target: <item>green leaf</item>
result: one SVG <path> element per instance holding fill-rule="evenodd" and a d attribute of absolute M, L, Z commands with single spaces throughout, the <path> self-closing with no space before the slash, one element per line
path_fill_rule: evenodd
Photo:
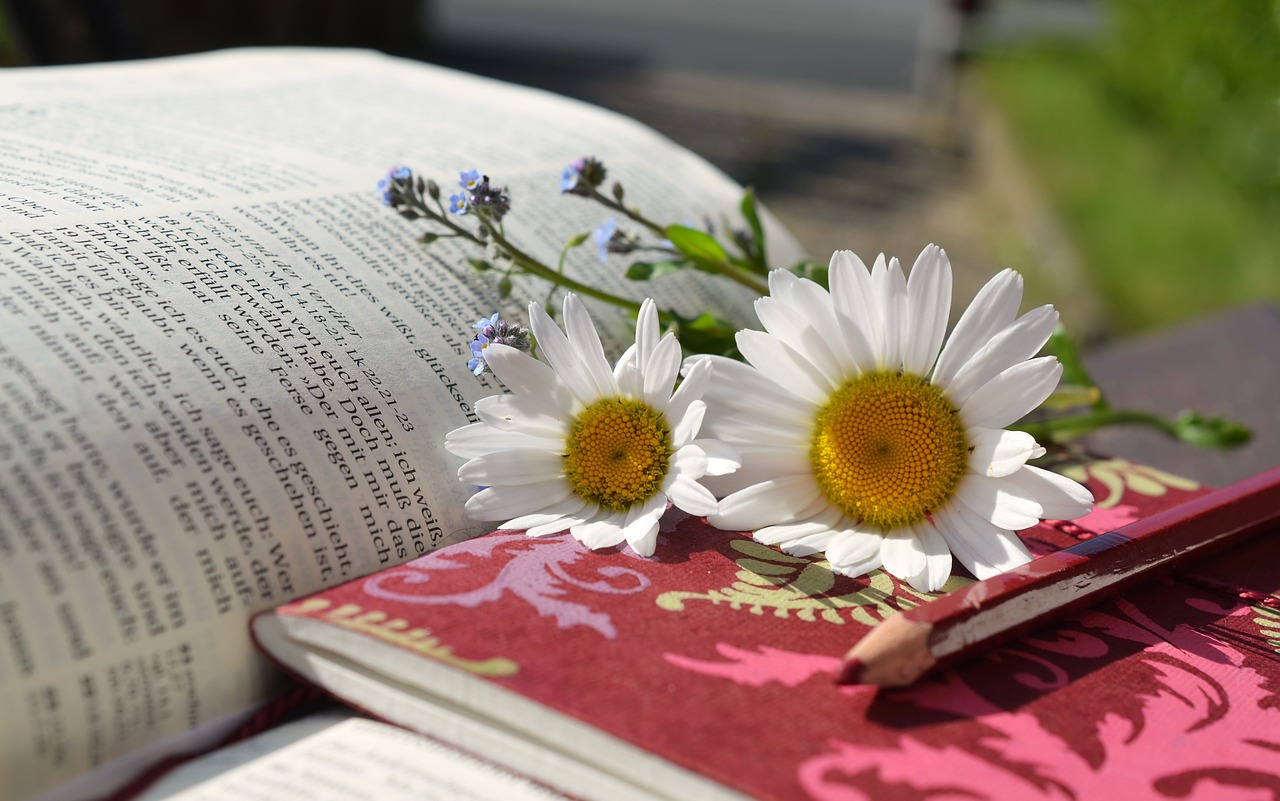
<path fill-rule="evenodd" d="M 753 264 L 761 274 L 767 274 L 768 268 L 765 262 L 766 246 L 765 233 L 759 217 L 756 197 L 753 188 L 748 187 L 743 196 L 740 207 L 741 212 L 746 221 L 754 239 L 758 260 L 754 260 Z"/>
<path fill-rule="evenodd" d="M 674 315 L 678 325 L 677 336 L 687 353 L 720 355 L 741 360 L 741 355 L 737 348 L 736 339 L 737 328 L 730 323 L 706 311 L 694 318 L 690 318 Z"/>
<path fill-rule="evenodd" d="M 1252 431 L 1245 425 L 1219 417 L 1206 417 L 1195 411 L 1183 411 L 1172 422 L 1174 434 L 1180 439 L 1201 447 L 1223 449 L 1240 446 L 1248 442 L 1252 436 Z"/>
<path fill-rule="evenodd" d="M 625 275 L 629 280 L 647 280 L 671 273 L 689 265 L 687 261 L 680 260 L 666 260 L 655 262 L 635 262 L 628 266 Z"/>
<path fill-rule="evenodd" d="M 1065 383 L 1060 384 L 1041 406 L 1045 409 L 1063 409 L 1078 408 L 1082 406 L 1096 406 L 1101 398 L 1101 392 L 1098 387 L 1090 385 L 1084 386 Z"/>
<path fill-rule="evenodd" d="M 565 247 L 566 250 L 580 246 L 590 238 L 592 232 L 588 231 L 577 234 L 569 239 Z"/>
<path fill-rule="evenodd" d="M 679 225 L 670 225 L 665 230 L 665 235 L 675 248 L 694 260 L 720 264 L 727 263 L 729 259 L 727 252 L 713 237 L 699 230 Z"/>
<path fill-rule="evenodd" d="M 1055 356 L 1063 367 L 1061 384 L 1080 388 L 1091 387 L 1096 388 L 1096 384 L 1086 370 L 1076 342 L 1063 325 L 1058 325 L 1045 347 L 1049 354 Z M 1105 398 L 1099 390 L 1096 399 L 1090 404 L 1095 408 L 1107 408 L 1107 403 Z"/>
<path fill-rule="evenodd" d="M 467 261 L 470 266 L 478 272 L 485 272 L 494 269 L 493 265 L 486 260 L 468 257 Z"/>
<path fill-rule="evenodd" d="M 510 296 L 513 288 L 513 284 L 509 275 L 503 275 L 498 284 L 499 298 L 504 299 Z"/>

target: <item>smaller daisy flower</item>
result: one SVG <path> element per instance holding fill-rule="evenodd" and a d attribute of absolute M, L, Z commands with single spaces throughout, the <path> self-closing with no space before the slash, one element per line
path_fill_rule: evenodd
<path fill-rule="evenodd" d="M 527 353 L 531 348 L 530 334 L 527 329 L 516 323 L 509 323 L 500 319 L 500 314 L 495 312 L 490 318 L 481 318 L 472 327 L 478 331 L 470 345 L 472 357 L 466 366 L 477 376 L 481 376 L 487 365 L 484 352 L 492 344 L 502 344 Z"/>
<path fill-rule="evenodd" d="M 660 337 L 657 310 L 651 299 L 641 304 L 635 342 L 610 370 L 597 332 L 580 299 L 570 294 L 564 301 L 563 332 L 536 302 L 529 305 L 531 328 L 545 362 L 498 342 L 484 349 L 486 363 L 513 394 L 486 397 L 474 405 L 480 421 L 447 434 L 446 450 L 468 460 L 458 471 L 459 479 L 482 487 L 465 505 L 472 519 L 502 521 L 500 528 L 526 530 L 531 537 L 566 531 L 593 550 L 626 543 L 641 557 L 654 554 L 660 520 L 669 502 L 691 514 L 703 516 L 717 511 L 715 497 L 699 482 L 704 476 L 728 474 L 738 467 L 737 453 L 719 441 L 698 437 L 705 409 L 701 396 L 711 381 L 710 359 L 693 362 L 678 389 L 672 389 L 680 369 L 680 345 L 671 333 Z"/>

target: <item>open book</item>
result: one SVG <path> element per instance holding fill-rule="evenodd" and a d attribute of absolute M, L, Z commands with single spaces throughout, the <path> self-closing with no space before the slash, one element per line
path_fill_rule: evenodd
<path fill-rule="evenodd" d="M 598 155 L 628 187 L 628 200 L 657 220 L 716 218 L 735 209 L 742 189 L 694 155 L 630 120 L 570 100 L 367 52 L 269 50 L 226 52 L 161 61 L 5 71 L 0 111 L 0 725 L 0 797 L 19 801 L 100 796 L 164 755 L 214 743 L 274 692 L 280 675 L 254 649 L 246 630 L 250 615 L 484 532 L 465 520 L 456 460 L 442 449 L 443 433 L 475 419 L 470 405 L 499 389 L 491 376 L 475 377 L 466 368 L 472 322 L 497 308 L 496 282 L 469 269 L 460 246 L 414 241 L 422 231 L 378 203 L 374 184 L 394 165 L 405 164 L 447 186 L 462 170 L 478 169 L 509 187 L 516 209 L 506 221 L 509 236 L 553 264 L 565 240 L 602 222 L 601 209 L 577 198 L 558 198 L 560 170 L 579 156 Z M 566 270 L 639 299 L 648 294 L 688 315 L 710 309 L 746 325 L 751 297 L 680 273 L 637 286 L 582 247 L 571 254 Z M 595 308 L 602 335 L 615 354 L 632 338 L 624 314 Z M 778 263 L 800 258 L 798 246 L 766 218 Z M 547 285 L 517 280 L 510 311 L 546 294 Z"/>

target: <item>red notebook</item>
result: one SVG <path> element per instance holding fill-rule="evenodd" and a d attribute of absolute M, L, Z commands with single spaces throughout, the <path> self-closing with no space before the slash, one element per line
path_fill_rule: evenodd
<path fill-rule="evenodd" d="M 834 685 L 844 652 L 883 617 L 930 598 L 880 572 L 857 580 L 833 575 L 820 558 L 795 558 L 687 517 L 666 524 L 655 558 L 643 559 L 623 550 L 588 552 L 568 535 L 534 540 L 516 532 L 495 532 L 281 608 L 253 622 L 259 644 L 290 670 L 357 707 L 478 754 L 574 796 L 589 799 L 878 799 L 1273 798 L 1280 793 L 1280 641 L 1280 547 L 1266 535 L 1177 576 L 1151 583 L 903 691 Z M 1046 523 L 1022 533 L 1034 553 L 1056 550 L 1208 491 L 1175 477 L 1118 460 L 1073 468 L 1099 499 L 1094 513 L 1073 523 Z"/>

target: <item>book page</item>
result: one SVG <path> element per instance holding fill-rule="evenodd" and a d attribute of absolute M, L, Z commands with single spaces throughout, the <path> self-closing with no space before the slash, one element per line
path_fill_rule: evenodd
<path fill-rule="evenodd" d="M 350 801 L 359 797 L 386 801 L 566 801 L 566 797 L 443 744 L 392 726 L 337 711 L 317 714 L 267 732 L 183 766 L 139 797 L 137 801 L 221 801 L 232 798 L 248 801 Z"/>
<path fill-rule="evenodd" d="M 71 778 L 99 793 L 122 776 L 111 774 L 113 760 L 185 732 L 206 730 L 270 696 L 275 674 L 253 650 L 244 628 L 249 614 L 484 531 L 461 516 L 468 489 L 455 481 L 456 460 L 440 448 L 444 432 L 474 420 L 473 403 L 501 387 L 465 369 L 472 322 L 499 307 L 495 280 L 465 267 L 465 250 L 443 240 L 425 248 L 413 238 L 423 231 L 377 203 L 373 184 L 394 164 L 405 163 L 447 185 L 459 171 L 476 167 L 511 187 L 510 237 L 553 264 L 565 239 L 598 223 L 603 215 L 583 199 L 558 196 L 561 167 L 581 155 L 599 155 L 627 185 L 629 199 L 657 219 L 697 219 L 733 211 L 740 190 L 701 160 L 624 118 L 551 96 L 365 52 L 230 51 L 158 62 L 8 71 L 0 125 L 0 496 L 0 642 L 0 796 L 24 800 Z M 750 297 L 679 274 L 637 287 L 581 247 L 565 268 L 638 299 L 648 294 L 689 314 L 711 307 L 747 323 Z M 616 355 L 630 336 L 625 315 L 596 307 L 608 348 Z M 546 285 L 518 280 L 508 313 L 546 295 Z M 778 234 L 779 264 L 800 257 L 795 244 Z M 41 798 L 77 797 L 54 789 Z"/>

